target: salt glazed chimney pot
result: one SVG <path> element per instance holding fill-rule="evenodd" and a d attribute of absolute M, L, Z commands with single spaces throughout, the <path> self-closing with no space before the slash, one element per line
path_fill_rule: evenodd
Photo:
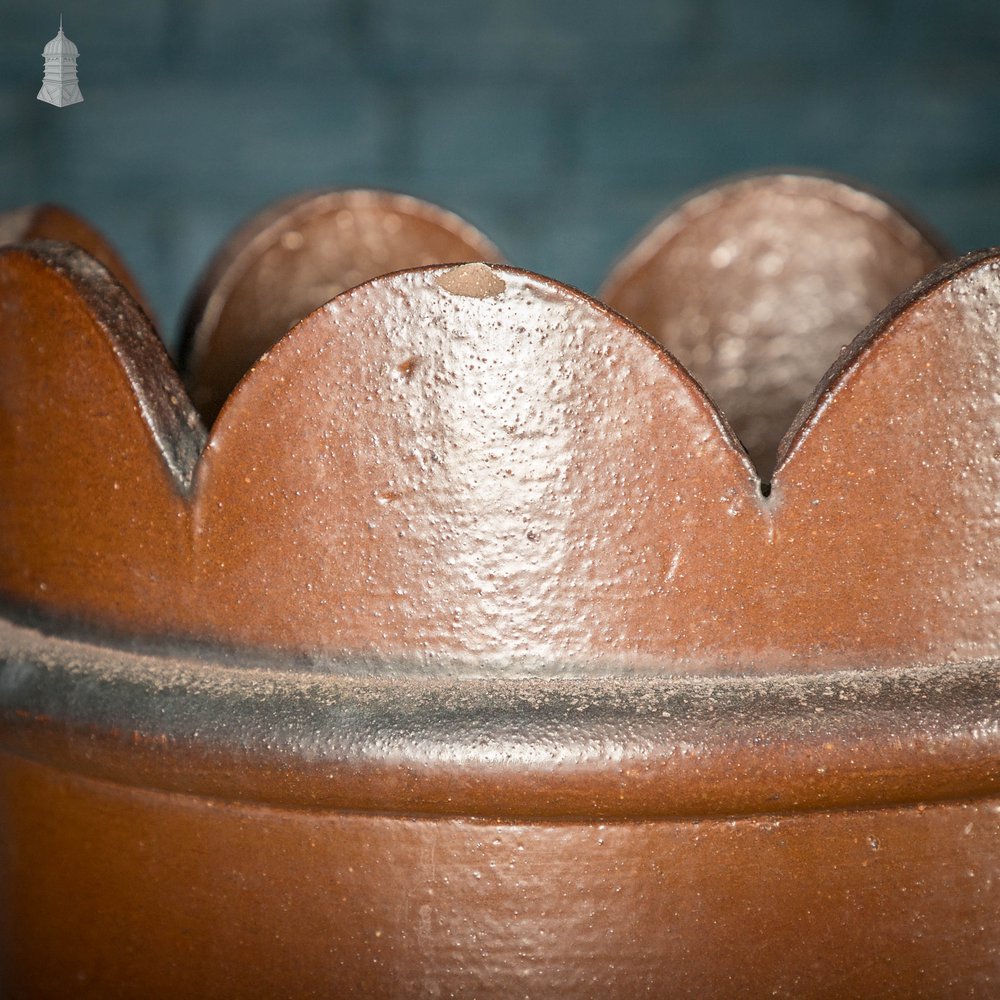
<path fill-rule="evenodd" d="M 502 264 L 492 244 L 451 213 L 380 192 L 316 192 L 269 209 L 237 233 L 206 271 L 185 318 L 183 375 L 169 362 L 134 280 L 95 230 L 63 209 L 31 208 L 0 218 L 0 843 L 0 981 L 13 997 L 969 997 L 1000 991 L 1000 534 L 1000 251 L 980 251 L 952 261 L 938 240 L 878 196 L 831 178 L 786 174 L 729 181 L 681 205 L 614 267 L 600 302 L 564 284 Z"/>

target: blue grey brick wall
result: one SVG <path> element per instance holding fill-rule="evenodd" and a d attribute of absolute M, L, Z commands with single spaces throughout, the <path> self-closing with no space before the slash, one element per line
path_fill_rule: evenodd
<path fill-rule="evenodd" d="M 135 267 L 167 329 L 172 329 L 188 289 L 212 250 L 241 220 L 273 198 L 312 186 L 374 185 L 403 190 L 449 206 L 484 229 L 514 262 L 594 291 L 614 258 L 640 229 L 685 191 L 733 172 L 792 164 L 851 174 L 910 203 L 960 249 L 1000 242 L 1000 5 L 982 0 L 929 3 L 894 0 L 619 0 L 615 3 L 588 0 L 287 0 L 274 4 L 220 0 L 62 0 L 0 1 L 0 209 L 38 200 L 59 201 L 86 214 L 111 236 Z M 42 69 L 41 48 L 53 34 L 62 10 L 67 33 L 78 45 L 84 104 L 59 110 L 35 101 Z"/>

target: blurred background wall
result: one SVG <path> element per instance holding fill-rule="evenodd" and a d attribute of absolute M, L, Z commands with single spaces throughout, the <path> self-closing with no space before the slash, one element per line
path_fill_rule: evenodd
<path fill-rule="evenodd" d="M 244 0 L 0 0 L 0 210 L 43 199 L 74 207 L 107 232 L 139 274 L 167 330 L 172 329 L 191 283 L 215 246 L 242 220 L 271 199 L 309 187 L 381 186 L 413 193 L 452 208 L 486 231 L 512 262 L 594 291 L 616 255 L 675 198 L 722 175 L 776 165 L 813 167 L 849 174 L 909 203 L 960 250 L 1000 243 L 1000 3 L 975 0 L 931 3 L 884 0 L 505 0 L 288 0 L 266 4 Z M 83 104 L 60 110 L 37 101 L 44 45 L 55 33 L 62 11 L 67 35 L 79 46 Z"/>

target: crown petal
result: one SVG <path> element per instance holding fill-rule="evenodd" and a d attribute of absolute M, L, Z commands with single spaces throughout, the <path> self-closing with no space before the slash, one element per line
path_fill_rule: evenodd
<path fill-rule="evenodd" d="M 497 249 L 483 234 L 451 212 L 413 197 L 381 191 L 360 189 L 313 192 L 293 197 L 269 207 L 248 221 L 226 242 L 207 267 L 188 307 L 182 339 L 186 382 L 196 407 L 208 418 L 213 420 L 232 389 L 257 358 L 303 317 L 344 290 L 385 273 L 437 263 L 502 260 Z"/>
<path fill-rule="evenodd" d="M 760 518 L 755 477 L 708 400 L 683 370 L 639 331 L 582 294 L 543 278 L 506 268 L 468 265 L 398 273 L 345 293 L 301 322 L 243 381 L 218 420 L 197 481 L 198 573 L 212 594 L 202 606 L 226 611 L 201 627 L 250 644 L 276 645 L 290 635 L 308 636 L 323 649 L 405 653 L 541 656 L 656 653 L 672 648 L 681 604 L 671 593 L 671 581 L 685 558 L 700 564 L 716 555 L 712 541 L 732 508 Z"/>
<path fill-rule="evenodd" d="M 764 479 L 771 477 L 777 444 L 802 403 L 843 346 L 891 300 L 951 255 L 936 236 L 876 194 L 830 177 L 787 173 L 746 177 L 720 184 L 684 200 L 644 235 L 612 270 L 600 297 L 649 332 L 691 369 L 725 413 Z"/>
<path fill-rule="evenodd" d="M 184 495 L 203 441 L 202 430 L 159 339 L 125 288 L 86 252 L 70 244 L 41 242 L 0 248 L 0 301 L 2 305 L 2 360 L 0 364 L 0 462 L 6 473 L 0 516 L 0 584 L 4 597 L 16 605 L 127 631 L 159 631 L 162 623 L 156 605 L 173 604 L 180 579 L 161 569 L 186 547 Z"/>
<path fill-rule="evenodd" d="M 858 337 L 824 379 L 786 439 L 774 486 L 775 516 L 785 557 L 773 564 L 774 573 L 796 579 L 800 598 L 787 616 L 790 646 L 803 642 L 807 617 L 821 616 L 833 647 L 848 653 L 851 648 L 903 663 L 972 659 L 993 655 L 1000 629 L 1000 544 L 995 527 L 1000 487 L 1000 250 L 976 252 L 940 269 L 895 302 Z"/>

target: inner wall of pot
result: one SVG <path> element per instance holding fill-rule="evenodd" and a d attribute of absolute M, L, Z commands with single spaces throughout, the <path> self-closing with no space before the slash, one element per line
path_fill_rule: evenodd
<path fill-rule="evenodd" d="M 946 259 L 948 251 L 882 199 L 829 178 L 794 174 L 750 178 L 723 186 L 691 200 L 661 222 L 618 266 L 602 292 L 609 304 L 651 334 L 693 373 L 728 419 L 765 483 L 773 476 L 780 441 L 826 371 L 851 341 L 897 296 Z"/>

